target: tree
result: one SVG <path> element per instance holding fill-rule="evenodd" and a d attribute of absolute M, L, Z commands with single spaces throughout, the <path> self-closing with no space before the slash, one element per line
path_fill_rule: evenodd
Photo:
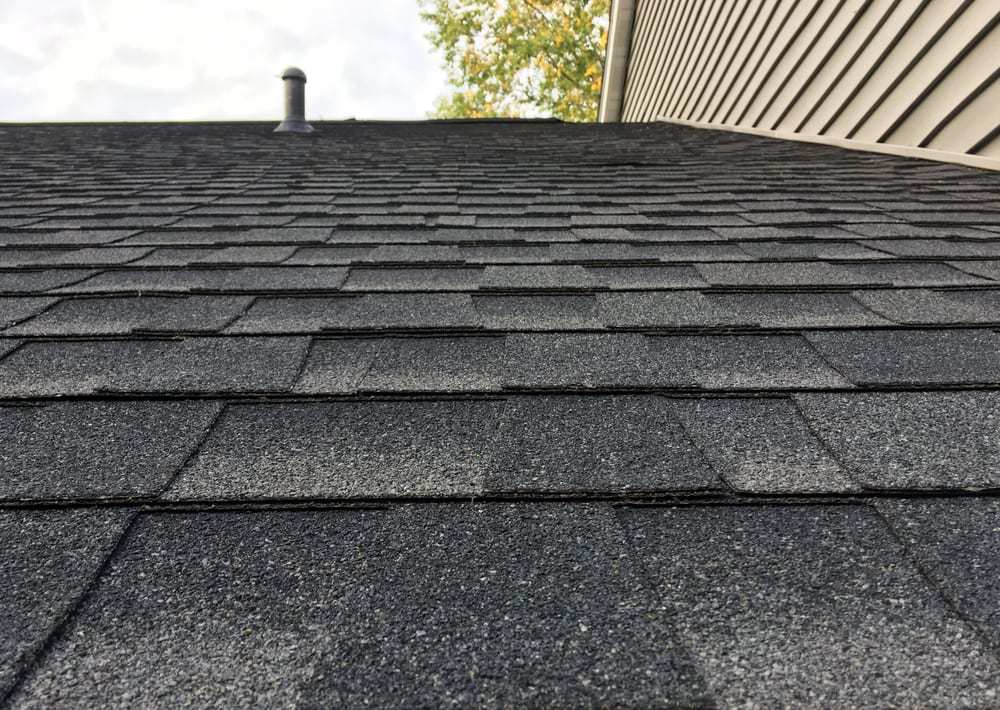
<path fill-rule="evenodd" d="M 602 80 L 610 0 L 420 0 L 422 18 L 433 27 L 428 37 L 435 47 L 443 51 L 450 84 L 457 88 L 452 94 L 439 99 L 432 116 L 440 118 L 508 116 L 513 117 L 548 115 L 570 121 L 591 121 L 596 120 Z"/>

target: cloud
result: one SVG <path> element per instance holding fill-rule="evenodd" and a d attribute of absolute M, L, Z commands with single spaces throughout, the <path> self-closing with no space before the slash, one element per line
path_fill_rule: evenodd
<path fill-rule="evenodd" d="M 152 120 L 277 119 L 281 111 L 280 71 L 287 65 L 300 66 L 308 74 L 307 115 L 313 118 L 422 118 L 446 87 L 440 59 L 423 36 L 427 30 L 418 17 L 417 0 L 302 0 L 283 3 L 267 0 L 1 0 L 0 5 L 0 121 L 79 120 Z"/>

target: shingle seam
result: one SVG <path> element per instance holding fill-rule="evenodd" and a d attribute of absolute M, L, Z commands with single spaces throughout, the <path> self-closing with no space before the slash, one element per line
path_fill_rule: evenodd
<path fill-rule="evenodd" d="M 245 403 L 295 403 L 409 401 L 468 400 L 501 400 L 517 396 L 544 396 L 579 395 L 602 396 L 652 395 L 670 398 L 780 398 L 802 394 L 845 395 L 917 393 L 938 394 L 1000 391 L 1000 383 L 980 384 L 964 384 L 911 383 L 895 385 L 861 385 L 846 387 L 780 387 L 707 389 L 694 386 L 673 388 L 657 386 L 615 387 L 520 387 L 510 386 L 500 389 L 478 390 L 393 390 L 315 394 L 287 391 L 208 391 L 151 391 L 133 390 L 120 392 L 103 390 L 81 393 L 3 396 L 0 405 L 17 406 L 38 403 L 77 401 L 169 401 L 199 400 L 222 401 L 228 404 Z"/>
<path fill-rule="evenodd" d="M 726 491 L 736 494 L 738 490 L 722 471 L 714 465 L 704 449 L 700 446 L 689 430 L 682 417 L 677 416 L 675 412 L 671 410 L 670 417 L 679 428 L 685 441 L 697 452 L 704 466 L 715 474 L 716 478 L 722 483 Z M 675 398 L 663 397 L 669 401 L 673 401 Z"/>
<path fill-rule="evenodd" d="M 198 438 L 193 442 L 187 455 L 184 459 L 177 467 L 163 485 L 157 495 L 159 497 L 166 495 L 174 485 L 188 465 L 197 455 L 210 436 L 223 415 L 228 409 L 231 403 L 227 401 L 221 403 L 215 415 Z"/>
<path fill-rule="evenodd" d="M 856 486 L 855 495 L 862 491 L 868 491 L 857 474 L 845 461 L 840 458 L 815 426 L 812 420 L 800 406 L 798 400 L 794 395 L 787 398 L 810 433 L 821 448 L 837 465 L 844 473 L 850 482 Z M 921 388 L 920 392 L 927 391 Z"/>
<path fill-rule="evenodd" d="M 658 581 L 644 562 L 641 555 L 636 554 L 637 543 L 632 527 L 624 518 L 624 511 L 612 505 L 612 515 L 623 540 L 631 567 L 636 571 L 636 577 L 652 598 L 662 597 Z M 707 671 L 702 660 L 689 640 L 684 637 L 682 629 L 672 622 L 669 627 L 672 635 L 681 646 L 689 662 L 697 673 L 707 694 L 708 708 L 716 709 L 720 708 L 718 695 L 711 685 L 711 676 Z M 673 617 L 675 613 L 665 606 L 660 606 L 669 617 Z"/>
<path fill-rule="evenodd" d="M 310 337 L 309 342 L 305 350 L 304 356 L 302 360 L 299 364 L 290 386 L 290 391 L 295 392 L 300 381 L 304 375 L 318 339 L 317 337 Z M 240 337 L 229 334 L 225 334 L 231 337 Z"/>
<path fill-rule="evenodd" d="M 900 489 L 889 491 L 865 491 L 809 493 L 773 493 L 727 492 L 721 489 L 610 493 L 564 492 L 549 493 L 529 492 L 497 492 L 456 495 L 429 496 L 327 497 L 218 498 L 192 499 L 74 498 L 0 501 L 0 510 L 46 511 L 51 510 L 97 510 L 124 509 L 144 513 L 166 514 L 204 511 L 209 512 L 344 510 L 389 510 L 404 506 L 490 504 L 503 505 L 513 503 L 526 505 L 553 503 L 603 503 L 615 507 L 706 507 L 848 506 L 865 505 L 880 501 L 1000 500 L 1000 488 L 970 490 L 956 489 Z"/>
<path fill-rule="evenodd" d="M 22 340 L 28 343 L 128 342 L 162 341 L 169 342 L 200 338 L 227 339 L 258 337 L 285 339 L 308 337 L 327 340 L 348 339 L 415 339 L 435 337 L 471 338 L 513 335 L 622 335 L 631 334 L 666 337 L 717 336 L 747 337 L 752 336 L 801 336 L 808 332 L 872 332 L 902 333 L 927 330 L 998 331 L 1000 321 L 946 321 L 857 325 L 764 326 L 705 326 L 701 325 L 660 327 L 648 326 L 622 326 L 536 329 L 518 328 L 503 329 L 480 327 L 346 328 L 322 328 L 273 331 L 264 329 L 235 332 L 217 332 L 202 330 L 150 330 L 134 329 L 131 333 L 83 331 L 71 334 L 5 335 L 0 331 L 0 340 Z"/>
<path fill-rule="evenodd" d="M 137 514 L 134 510 L 129 513 L 127 521 L 111 550 L 104 558 L 79 596 L 67 604 L 62 612 L 56 616 L 54 622 L 45 638 L 30 650 L 30 659 L 20 670 L 16 678 L 7 691 L 0 699 L 0 706 L 6 706 L 23 684 L 41 664 L 44 658 L 66 632 L 82 607 L 95 591 L 101 578 L 110 568 L 131 535 Z"/>
<path fill-rule="evenodd" d="M 226 322 L 214 331 L 213 335 L 218 336 L 222 335 L 225 330 L 247 315 L 250 310 L 256 303 L 260 297 L 256 295 L 249 295 L 242 309 L 229 318 Z M 144 292 L 147 294 L 150 292 Z"/>
<path fill-rule="evenodd" d="M 926 586 L 932 590 L 947 609 L 959 619 L 977 638 L 984 647 L 991 650 L 995 660 L 1000 662 L 1000 646 L 984 633 L 977 622 L 968 616 L 929 572 L 918 555 L 914 553 L 911 547 L 898 532 L 894 525 L 877 505 L 868 505 L 882 523 L 890 536 L 903 550 L 910 564 L 915 568 Z"/>

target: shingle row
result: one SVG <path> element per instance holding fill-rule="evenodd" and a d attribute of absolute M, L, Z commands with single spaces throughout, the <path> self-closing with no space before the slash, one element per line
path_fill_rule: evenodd
<path fill-rule="evenodd" d="M 992 706 L 999 690 L 1000 666 L 989 642 L 997 638 L 994 536 L 1000 513 L 995 501 L 926 501 L 834 506 L 689 506 L 626 508 L 581 504 L 402 506 L 392 510 L 142 513 L 130 523 L 126 512 L 0 511 L 0 553 L 6 573 L 0 613 L 11 632 L 0 644 L 0 690 L 17 686 L 10 700 L 14 708 L 221 705 L 548 705 L 673 707 Z M 62 614 L 78 608 L 61 631 Z"/>
<path fill-rule="evenodd" d="M 808 394 L 787 398 L 670 398 L 647 395 L 586 396 L 582 395 L 515 396 L 493 399 L 445 399 L 224 404 L 207 400 L 30 402 L 0 406 L 0 500 L 26 500 L 125 497 L 232 500 L 553 493 L 618 495 L 704 491 L 773 494 L 849 493 L 865 490 L 975 490 L 1000 488 L 1000 394 L 993 392 Z"/>
<path fill-rule="evenodd" d="M 132 290 L 121 295 L 63 298 L 40 296 L 0 297 L 0 327 L 3 336 L 117 335 L 148 332 L 177 333 L 223 331 L 242 334 L 321 333 L 327 331 L 422 331 L 438 329 L 492 330 L 723 329 L 863 328 L 894 325 L 994 325 L 1000 323 L 1000 291 L 981 289 L 935 291 L 930 289 L 856 291 L 852 293 L 773 292 L 735 293 L 703 291 L 598 293 L 594 294 L 377 294 L 318 296 L 191 295 L 166 291 L 157 295 L 132 295 Z M 298 283 L 307 288 L 321 287 L 325 274 L 299 273 Z M 149 283 L 145 279 L 128 284 L 140 294 Z M 229 283 L 238 284 L 243 274 L 232 274 Z"/>
<path fill-rule="evenodd" d="M 640 388 L 760 391 L 931 386 L 1000 385 L 1000 335 L 991 330 L 874 330 L 807 331 L 799 335 L 645 335 L 634 333 L 473 335 L 449 337 L 315 338 L 300 336 L 180 337 L 51 341 L 2 339 L 8 353 L 0 363 L 0 389 L 6 397 L 49 396 L 102 393 L 277 393 L 350 394 L 360 392 L 487 392 L 505 389 L 547 389 Z"/>

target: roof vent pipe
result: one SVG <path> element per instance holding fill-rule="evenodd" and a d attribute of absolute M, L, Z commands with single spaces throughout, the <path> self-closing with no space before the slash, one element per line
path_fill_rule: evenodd
<path fill-rule="evenodd" d="M 281 77 L 284 82 L 285 110 L 285 118 L 277 127 L 274 132 L 310 133 L 315 129 L 305 120 L 305 92 L 306 76 L 303 71 L 295 67 L 288 67 L 282 72 Z"/>

